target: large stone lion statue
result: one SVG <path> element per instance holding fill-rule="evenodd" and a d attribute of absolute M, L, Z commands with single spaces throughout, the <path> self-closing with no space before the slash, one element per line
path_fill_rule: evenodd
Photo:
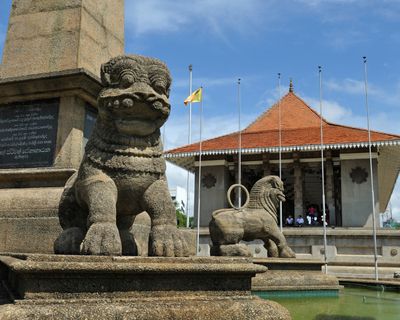
<path fill-rule="evenodd" d="M 251 256 L 251 252 L 245 244 L 240 244 L 240 240 L 249 241 L 262 239 L 270 257 L 294 258 L 295 254 L 287 244 L 285 237 L 280 231 L 277 224 L 277 209 L 279 206 L 279 201 L 285 201 L 283 182 L 276 176 L 266 176 L 255 183 L 250 192 L 248 204 L 240 209 L 221 209 L 213 212 L 209 227 L 212 242 L 211 255 L 236 256 Z"/>
<path fill-rule="evenodd" d="M 155 59 L 136 55 L 115 57 L 101 67 L 101 77 L 104 87 L 98 96 L 98 117 L 92 134 L 86 146 L 84 157 L 77 173 L 72 176 L 67 183 L 59 205 L 59 218 L 63 231 L 54 243 L 55 253 L 66 254 L 111 255 L 136 255 L 134 238 L 130 231 L 135 216 L 144 211 L 151 217 L 151 226 L 149 250 L 151 255 L 160 256 L 188 256 L 188 248 L 183 236 L 177 229 L 175 208 L 170 196 L 165 175 L 166 166 L 162 153 L 163 149 L 160 137 L 160 128 L 168 118 L 170 112 L 169 93 L 171 82 L 170 74 L 165 64 Z"/>

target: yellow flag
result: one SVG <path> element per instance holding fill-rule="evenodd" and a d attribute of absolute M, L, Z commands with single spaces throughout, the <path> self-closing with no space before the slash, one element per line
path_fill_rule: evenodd
<path fill-rule="evenodd" d="M 202 100 L 202 88 L 200 88 L 195 91 L 189 96 L 184 100 L 184 104 L 187 105 L 188 103 L 201 102 Z"/>

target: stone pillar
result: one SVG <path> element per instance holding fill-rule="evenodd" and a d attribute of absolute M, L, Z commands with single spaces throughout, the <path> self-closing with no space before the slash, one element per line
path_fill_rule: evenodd
<path fill-rule="evenodd" d="M 98 76 L 100 65 L 105 62 L 111 57 L 122 54 L 124 50 L 124 0 L 56 0 L 48 1 L 26 0 L 13 0 L 6 41 L 3 53 L 3 63 L 1 73 L 2 78 L 23 76 L 34 74 L 54 72 L 71 69 L 83 68 Z"/>
<path fill-rule="evenodd" d="M 270 161 L 270 154 L 268 153 L 266 153 L 262 155 L 263 167 L 263 175 L 264 177 L 270 175 L 271 173 L 271 169 L 269 159 Z"/>
<path fill-rule="evenodd" d="M 328 224 L 336 225 L 335 207 L 334 194 L 334 184 L 333 167 L 333 163 L 331 153 L 331 151 L 329 150 L 325 152 L 326 161 L 325 162 L 325 188 L 326 204 L 328 208 L 329 212 L 329 220 L 327 219 Z"/>
<path fill-rule="evenodd" d="M 301 165 L 299 160 L 300 157 L 298 153 L 294 153 L 293 156 L 294 160 L 293 164 L 294 168 L 294 206 L 295 216 L 302 215 L 304 215 L 303 200 L 303 174 Z"/>
<path fill-rule="evenodd" d="M 0 73 L 0 117 L 2 121 L 0 128 L 0 203 L 4 204 L 0 209 L 0 252 L 26 252 L 42 253 L 53 252 L 53 242 L 60 232 L 58 217 L 58 203 L 66 181 L 78 168 L 83 154 L 84 140 L 93 124 L 96 112 L 98 94 L 102 87 L 99 78 L 101 64 L 108 61 L 111 57 L 123 54 L 124 44 L 124 0 L 13 0 L 6 41 Z"/>

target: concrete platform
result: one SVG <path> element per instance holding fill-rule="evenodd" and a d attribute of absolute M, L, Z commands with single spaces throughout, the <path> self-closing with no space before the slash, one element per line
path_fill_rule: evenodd
<path fill-rule="evenodd" d="M 327 270 L 328 274 L 333 275 L 340 279 L 356 279 L 373 280 L 375 277 L 375 267 L 371 264 L 360 264 L 332 265 L 328 265 Z M 380 280 L 390 281 L 394 281 L 394 275 L 396 272 L 400 272 L 400 265 L 396 264 L 383 264 L 378 266 L 378 276 Z M 322 269 L 325 270 L 325 267 Z"/>
<path fill-rule="evenodd" d="M 311 291 L 330 292 L 334 295 L 341 287 L 338 280 L 335 276 L 323 273 L 321 270 L 323 263 L 318 261 L 295 259 L 267 258 L 262 259 L 254 259 L 254 263 L 268 267 L 269 271 L 262 274 L 257 274 L 255 278 L 252 281 L 252 291 L 257 292 L 270 291 Z"/>
<path fill-rule="evenodd" d="M 0 278 L 7 291 L 11 293 L 8 298 L 11 302 L 0 305 L 0 319 L 94 319 L 159 319 L 227 319 L 269 319 L 292 319 L 287 310 L 275 302 L 264 300 L 251 295 L 251 279 L 256 273 L 265 272 L 268 268 L 254 264 L 248 258 L 195 257 L 182 258 L 78 256 L 46 255 L 39 254 L 27 255 L 14 255 L 0 256 Z"/>
<path fill-rule="evenodd" d="M 361 279 L 347 278 L 343 278 L 339 280 L 340 284 L 344 285 L 365 286 L 378 287 L 382 288 L 382 286 L 386 288 L 389 288 L 390 290 L 400 292 L 400 280 L 381 280 Z"/>

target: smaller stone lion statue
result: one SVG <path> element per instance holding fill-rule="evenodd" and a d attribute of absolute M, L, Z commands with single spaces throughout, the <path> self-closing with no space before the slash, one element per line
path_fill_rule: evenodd
<path fill-rule="evenodd" d="M 252 255 L 248 247 L 244 244 L 240 244 L 240 240 L 249 241 L 260 239 L 264 241 L 264 246 L 268 251 L 268 256 L 272 257 L 291 258 L 295 258 L 295 254 L 287 244 L 285 237 L 280 231 L 277 224 L 277 209 L 279 206 L 279 201 L 285 201 L 284 188 L 283 183 L 278 176 L 266 176 L 255 183 L 250 192 L 247 203 L 241 208 L 223 209 L 217 210 L 212 213 L 212 219 L 209 224 L 210 235 L 212 241 L 211 254 L 219 256 L 250 256 Z"/>

